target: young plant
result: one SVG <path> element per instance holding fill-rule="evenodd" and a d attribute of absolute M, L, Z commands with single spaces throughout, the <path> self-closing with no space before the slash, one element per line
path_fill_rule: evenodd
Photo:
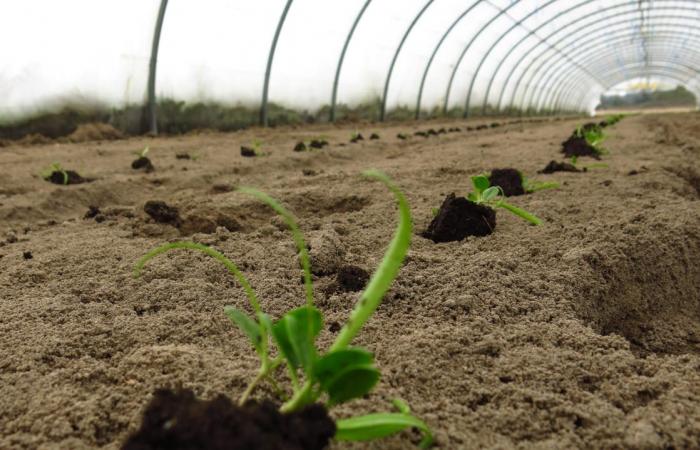
<path fill-rule="evenodd" d="M 560 184 L 557 182 L 540 182 L 532 180 L 522 175 L 522 183 L 524 190 L 528 193 L 532 193 L 543 190 L 550 189 L 555 189 L 560 187 Z"/>
<path fill-rule="evenodd" d="M 254 139 L 252 142 L 252 147 L 254 151 L 256 156 L 266 156 L 267 154 L 261 150 L 263 144 L 262 141 L 258 140 L 259 139 Z"/>
<path fill-rule="evenodd" d="M 538 217 L 524 210 L 505 202 L 502 189 L 498 186 L 491 186 L 488 177 L 481 175 L 471 177 L 474 190 L 468 194 L 467 199 L 477 204 L 483 204 L 492 207 L 498 207 L 503 208 L 514 214 L 535 225 L 539 225 L 543 222 Z"/>
<path fill-rule="evenodd" d="M 135 151 L 134 154 L 139 158 L 146 158 L 146 157 L 150 150 L 149 146 L 146 146 L 145 148 L 140 151 Z"/>
<path fill-rule="evenodd" d="M 602 147 L 602 143 L 606 138 L 603 128 L 598 125 L 586 127 L 579 126 L 574 133 L 575 137 L 582 138 L 592 147 L 598 156 L 603 155 L 608 153 L 606 149 Z"/>
<path fill-rule="evenodd" d="M 593 163 L 585 165 L 577 165 L 578 161 L 578 157 L 573 155 L 570 159 L 570 163 L 575 167 L 581 170 L 598 169 L 604 169 L 609 168 L 609 165 L 605 163 Z"/>
<path fill-rule="evenodd" d="M 267 204 L 281 216 L 289 227 L 298 251 L 304 279 L 306 304 L 287 313 L 275 322 L 265 313 L 251 285 L 233 262 L 220 253 L 204 245 L 190 242 L 178 242 L 163 245 L 149 252 L 137 262 L 133 273 L 138 276 L 148 260 L 172 249 L 180 248 L 197 250 L 214 258 L 223 264 L 241 285 L 254 312 L 253 318 L 241 310 L 228 306 L 223 310 L 230 319 L 249 339 L 260 360 L 260 367 L 257 374 L 239 399 L 239 404 L 244 404 L 260 382 L 267 381 L 284 399 L 285 393 L 274 378 L 275 369 L 282 365 L 286 365 L 291 385 L 291 394 L 279 410 L 284 413 L 293 412 L 324 398 L 328 408 L 368 394 L 378 381 L 380 374 L 374 363 L 373 354 L 362 348 L 349 345 L 379 306 L 384 295 L 397 275 L 408 250 L 412 233 L 412 223 L 408 204 L 401 190 L 383 173 L 369 170 L 363 175 L 380 181 L 394 194 L 399 206 L 399 222 L 393 238 L 379 266 L 332 345 L 324 352 L 317 348 L 315 341 L 322 327 L 323 315 L 314 305 L 309 254 L 305 241 L 293 215 L 275 200 L 266 194 L 250 188 L 239 188 L 240 192 L 252 195 Z M 428 448 L 432 442 L 432 435 L 426 424 L 411 414 L 403 402 L 396 402 L 399 412 L 365 415 L 336 421 L 336 440 L 364 441 L 388 436 L 408 428 L 418 428 L 424 433 L 421 448 Z M 271 342 L 277 347 L 276 355 L 272 355 Z"/>
<path fill-rule="evenodd" d="M 69 181 L 69 176 L 66 170 L 63 169 L 59 162 L 53 162 L 49 167 L 41 172 L 41 177 L 45 180 L 49 180 L 52 176 L 53 173 L 57 172 L 61 174 L 63 178 L 63 185 L 67 185 Z"/>

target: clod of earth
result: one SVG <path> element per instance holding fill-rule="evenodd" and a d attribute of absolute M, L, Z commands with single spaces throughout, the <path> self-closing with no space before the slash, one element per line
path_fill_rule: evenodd
<path fill-rule="evenodd" d="M 409 138 L 408 137 L 406 134 L 402 133 L 398 133 L 397 136 L 397 138 L 401 140 L 405 140 Z"/>
<path fill-rule="evenodd" d="M 427 132 L 422 131 L 418 131 L 413 134 L 416 136 L 418 136 L 427 138 L 429 136 Z"/>
<path fill-rule="evenodd" d="M 357 266 L 351 265 L 346 265 L 339 268 L 336 275 L 337 289 L 338 291 L 349 292 L 357 292 L 363 290 L 369 278 L 369 275 L 367 271 Z"/>
<path fill-rule="evenodd" d="M 147 173 L 154 172 L 155 168 L 149 158 L 145 157 L 146 156 L 141 156 L 132 162 L 131 166 L 133 170 L 138 170 L 143 169 Z"/>
<path fill-rule="evenodd" d="M 482 130 L 490 128 L 489 127 L 489 126 L 485 124 L 481 124 L 483 125 L 479 125 L 474 128 L 478 131 Z"/>
<path fill-rule="evenodd" d="M 188 153 L 184 152 L 182 153 L 176 153 L 176 159 L 181 160 L 191 160 L 192 158 Z"/>
<path fill-rule="evenodd" d="M 445 242 L 460 241 L 469 236 L 485 236 L 492 233 L 496 225 L 496 213 L 492 208 L 474 203 L 463 197 L 456 197 L 453 192 L 446 197 L 437 213 L 422 236 L 436 243 Z"/>
<path fill-rule="evenodd" d="M 32 252 L 28 251 L 24 251 L 23 253 L 23 257 L 26 261 L 27 260 L 33 259 L 33 255 Z"/>
<path fill-rule="evenodd" d="M 334 421 L 329 417 L 325 408 L 319 404 L 310 405 L 296 412 L 281 414 L 273 403 L 266 401 L 259 403 L 251 401 L 242 406 L 236 406 L 227 396 L 219 395 L 208 401 L 197 399 L 191 390 L 174 391 L 162 389 L 156 391 L 153 398 L 145 410 L 140 428 L 126 440 L 121 450 L 191 450 L 196 449 L 219 450 L 248 450 L 255 449 L 278 450 L 321 450 L 327 447 L 336 430 Z"/>
<path fill-rule="evenodd" d="M 59 171 L 54 170 L 47 179 L 47 180 L 54 184 L 63 185 L 69 185 L 87 183 L 93 180 L 81 176 L 75 171 L 71 170 Z"/>
<path fill-rule="evenodd" d="M 105 216 L 97 206 L 91 205 L 88 210 L 85 214 L 83 218 L 86 219 L 93 219 L 97 222 L 100 223 L 104 221 L 105 220 Z"/>
<path fill-rule="evenodd" d="M 438 131 L 432 128 L 428 130 L 427 131 L 427 135 L 434 136 L 438 135 Z"/>
<path fill-rule="evenodd" d="M 372 133 L 369 138 L 371 140 L 376 140 L 380 139 L 380 136 L 376 133 Z"/>
<path fill-rule="evenodd" d="M 357 133 L 351 138 L 350 142 L 352 143 L 356 143 L 363 140 L 365 139 L 361 133 Z"/>
<path fill-rule="evenodd" d="M 544 169 L 543 169 L 538 173 L 549 174 L 559 172 L 582 172 L 577 167 L 572 164 L 565 162 L 558 162 L 554 160 L 551 160 Z M 584 171 L 586 171 L 584 167 Z"/>
<path fill-rule="evenodd" d="M 501 126 L 501 124 L 499 123 L 493 123 L 489 126 L 492 128 L 497 128 Z"/>
<path fill-rule="evenodd" d="M 493 169 L 489 177 L 490 186 L 500 186 L 503 192 L 506 197 L 524 195 L 525 193 L 522 176 L 518 170 L 511 168 L 506 168 L 502 169 Z"/>
<path fill-rule="evenodd" d="M 182 222 L 178 209 L 168 205 L 164 202 L 151 200 L 146 202 L 144 206 L 144 211 L 158 223 L 168 224 L 179 228 Z"/>
<path fill-rule="evenodd" d="M 293 151 L 296 152 L 303 152 L 307 150 L 307 147 L 305 143 L 300 141 L 294 146 Z"/>
<path fill-rule="evenodd" d="M 316 149 L 321 149 L 324 147 L 329 145 L 328 141 L 323 139 L 314 139 L 310 141 L 309 146 L 310 147 Z"/>
<path fill-rule="evenodd" d="M 562 143 L 562 152 L 566 157 L 570 157 L 574 156 L 578 157 L 585 156 L 591 157 L 596 159 L 600 159 L 599 152 L 592 146 L 588 143 L 584 137 L 571 136 L 571 137 Z"/>
<path fill-rule="evenodd" d="M 253 157 L 257 156 L 256 151 L 252 148 L 245 146 L 241 146 L 240 149 L 241 156 L 246 157 Z"/>

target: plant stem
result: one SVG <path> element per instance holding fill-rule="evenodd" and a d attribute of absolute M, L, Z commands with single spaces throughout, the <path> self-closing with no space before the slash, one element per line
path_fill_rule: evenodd
<path fill-rule="evenodd" d="M 259 382 L 267 375 L 266 371 L 261 367 L 257 374 L 255 377 L 249 384 L 244 392 L 240 398 L 238 402 L 239 406 L 243 406 L 246 402 L 253 391 Z"/>
<path fill-rule="evenodd" d="M 309 403 L 311 401 L 316 401 L 310 396 L 312 389 L 312 384 L 310 381 L 306 381 L 304 385 L 300 390 L 296 390 L 291 399 L 282 405 L 279 412 L 286 413 L 295 411 Z"/>
<path fill-rule="evenodd" d="M 376 171 L 365 171 L 363 175 L 379 180 L 387 186 L 394 195 L 399 204 L 399 222 L 394 236 L 388 248 L 380 265 L 370 280 L 360 299 L 351 313 L 347 322 L 343 327 L 329 351 L 335 351 L 346 348 L 380 304 L 384 295 L 397 275 L 410 245 L 412 230 L 412 224 L 409 206 L 405 197 L 399 188 L 383 173 Z"/>
<path fill-rule="evenodd" d="M 542 223 L 541 219 L 530 213 L 526 211 L 512 205 L 502 200 L 495 205 L 503 208 L 535 225 L 539 225 Z"/>

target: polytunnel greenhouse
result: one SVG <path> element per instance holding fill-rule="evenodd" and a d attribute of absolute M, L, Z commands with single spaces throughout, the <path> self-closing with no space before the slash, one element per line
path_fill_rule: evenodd
<path fill-rule="evenodd" d="M 0 3 L 0 258 L 0 449 L 248 450 L 393 449 L 700 449 L 700 180 L 700 1 L 662 0 L 232 0 L 22 1 Z"/>

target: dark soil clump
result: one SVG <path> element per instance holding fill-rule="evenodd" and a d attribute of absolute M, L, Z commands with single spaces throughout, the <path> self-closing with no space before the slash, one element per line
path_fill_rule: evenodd
<path fill-rule="evenodd" d="M 184 153 L 176 153 L 175 157 L 179 160 L 191 160 L 192 158 L 190 154 L 182 152 Z"/>
<path fill-rule="evenodd" d="M 309 147 L 316 149 L 321 149 L 324 147 L 329 145 L 328 141 L 327 140 L 319 139 L 310 140 Z"/>
<path fill-rule="evenodd" d="M 143 169 L 147 173 L 154 172 L 155 168 L 149 158 L 143 156 L 133 161 L 131 165 L 132 169 L 137 170 Z"/>
<path fill-rule="evenodd" d="M 357 292 L 362 290 L 365 286 L 369 279 L 369 273 L 362 268 L 352 265 L 341 266 L 336 274 L 337 288 L 338 291 L 349 292 Z"/>
<path fill-rule="evenodd" d="M 250 450 L 254 449 L 277 450 L 323 450 L 335 433 L 335 425 L 322 405 L 311 405 L 295 413 L 281 414 L 271 402 L 249 402 L 241 407 L 234 404 L 227 397 L 220 395 L 209 401 L 198 400 L 191 390 L 174 391 L 163 389 L 156 391 L 144 414 L 140 429 L 128 438 L 121 450 Z"/>
<path fill-rule="evenodd" d="M 93 180 L 80 176 L 77 172 L 72 170 L 60 171 L 55 170 L 51 174 L 47 179 L 50 183 L 61 185 L 69 185 L 87 183 Z"/>
<path fill-rule="evenodd" d="M 144 211 L 158 223 L 169 224 L 176 227 L 180 226 L 182 222 L 177 208 L 168 205 L 162 201 L 155 201 L 151 200 L 146 202 L 144 206 Z"/>
<path fill-rule="evenodd" d="M 256 151 L 252 148 L 245 146 L 241 146 L 240 149 L 241 156 L 246 157 L 253 157 L 257 156 Z"/>
<path fill-rule="evenodd" d="M 380 136 L 376 133 L 372 133 L 369 138 L 371 140 L 379 140 L 380 138 Z"/>
<path fill-rule="evenodd" d="M 596 159 L 600 159 L 600 157 L 597 150 L 587 142 L 585 138 L 581 137 L 571 136 L 570 138 L 562 143 L 562 152 L 567 157 L 578 156 L 576 157 L 586 156 L 591 157 Z"/>
<path fill-rule="evenodd" d="M 398 133 L 397 136 L 398 139 L 403 140 L 405 140 L 409 137 L 406 134 L 402 133 Z"/>
<path fill-rule="evenodd" d="M 356 143 L 365 139 L 361 133 L 357 133 L 356 135 L 351 138 L 350 142 L 352 143 Z"/>
<path fill-rule="evenodd" d="M 305 143 L 300 141 L 294 146 L 293 151 L 296 152 L 303 152 L 307 150 L 307 147 Z"/>
<path fill-rule="evenodd" d="M 491 186 L 498 186 L 502 188 L 503 193 L 506 197 L 524 195 L 525 191 L 521 174 L 518 170 L 511 168 L 507 168 L 503 169 L 492 169 L 489 180 Z"/>
<path fill-rule="evenodd" d="M 432 240 L 436 243 L 443 242 L 461 241 L 468 236 L 485 236 L 492 233 L 496 225 L 496 215 L 493 209 L 472 202 L 463 197 L 457 197 L 452 193 L 446 197 L 438 212 L 422 236 Z"/>
<path fill-rule="evenodd" d="M 32 252 L 28 251 L 24 251 L 26 252 L 23 252 L 23 257 L 26 261 L 27 260 L 33 259 L 33 255 Z"/>
<path fill-rule="evenodd" d="M 564 162 L 558 162 L 552 159 L 543 170 L 539 171 L 539 173 L 548 174 L 559 172 L 582 172 L 577 167 L 572 164 Z"/>

